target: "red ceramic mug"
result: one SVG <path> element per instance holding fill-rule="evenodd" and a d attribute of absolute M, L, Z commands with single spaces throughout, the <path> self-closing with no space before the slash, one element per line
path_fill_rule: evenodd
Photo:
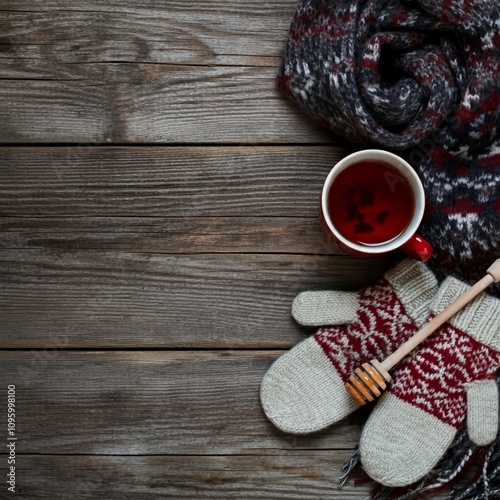
<path fill-rule="evenodd" d="M 425 198 L 423 186 L 415 171 L 406 161 L 394 154 L 381 150 L 370 149 L 354 153 L 346 157 L 336 164 L 327 177 L 322 190 L 320 212 L 320 221 L 328 239 L 346 252 L 355 256 L 368 257 L 381 255 L 396 249 L 401 249 L 411 257 L 424 262 L 431 257 L 433 250 L 431 245 L 416 233 L 424 214 Z"/>

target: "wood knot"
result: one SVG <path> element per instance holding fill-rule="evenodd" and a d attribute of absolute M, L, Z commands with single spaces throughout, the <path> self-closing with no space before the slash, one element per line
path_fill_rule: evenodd
<path fill-rule="evenodd" d="M 14 46 L 10 40 L 11 39 L 9 39 L 5 37 L 0 37 L 0 52 L 10 52 L 14 51 Z"/>

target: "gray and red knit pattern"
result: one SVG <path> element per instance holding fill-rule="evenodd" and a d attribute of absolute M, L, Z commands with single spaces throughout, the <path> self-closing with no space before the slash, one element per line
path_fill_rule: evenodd
<path fill-rule="evenodd" d="M 491 347 L 482 344 L 468 335 L 446 324 L 418 350 L 414 356 L 404 361 L 398 368 L 394 375 L 390 392 L 401 400 L 414 406 L 432 415 L 448 425 L 458 428 L 462 425 L 466 412 L 466 396 L 464 388 L 468 383 L 480 380 L 495 380 L 495 375 L 500 365 L 500 353 Z"/>
<path fill-rule="evenodd" d="M 416 168 L 424 184 L 428 205 L 421 232 L 435 247 L 435 255 L 428 264 L 441 279 L 450 273 L 469 282 L 476 281 L 500 252 L 499 224 L 500 216 L 500 7 L 496 1 L 484 0 L 306 0 L 300 2 L 294 17 L 278 81 L 279 88 L 305 111 L 336 134 L 356 144 L 369 144 L 398 152 Z M 498 285 L 492 292 L 500 295 Z"/>
<path fill-rule="evenodd" d="M 493 443 L 497 437 L 499 400 L 495 376 L 500 364 L 500 301 L 486 294 L 482 294 L 452 317 L 394 370 L 391 384 L 378 401 L 364 427 L 359 446 L 361 463 L 365 472 L 374 480 L 389 487 L 405 487 L 425 478 L 445 454 L 466 419 L 469 439 L 478 446 L 487 446 Z M 431 318 L 442 311 L 470 287 L 455 278 L 446 278 L 429 307 Z M 498 480 L 498 470 L 485 478 L 485 494 L 490 490 L 487 483 Z M 478 499 L 499 498 L 497 493 L 456 498 Z M 470 455 L 460 454 L 456 457 L 460 463 L 466 463 Z M 487 453 L 495 454 L 498 440 Z"/>
<path fill-rule="evenodd" d="M 334 367 L 344 383 L 359 366 L 374 359 L 384 359 L 417 332 L 418 328 L 413 319 L 408 315 L 403 304 L 396 294 L 392 285 L 386 279 L 382 279 L 374 285 L 363 290 L 359 294 L 359 306 L 357 314 L 357 320 L 348 326 L 332 326 L 321 328 L 315 333 L 314 338 Z"/>

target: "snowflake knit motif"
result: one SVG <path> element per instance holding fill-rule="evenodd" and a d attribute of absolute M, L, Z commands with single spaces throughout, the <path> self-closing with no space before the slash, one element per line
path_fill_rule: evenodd
<path fill-rule="evenodd" d="M 377 284 L 360 292 L 359 300 L 358 319 L 349 326 L 320 328 L 313 336 L 337 371 L 345 383 L 356 368 L 373 359 L 383 359 L 398 348 L 403 343 L 411 337 L 418 329 L 415 323 L 406 312 L 403 304 L 388 281 L 381 279 Z"/>

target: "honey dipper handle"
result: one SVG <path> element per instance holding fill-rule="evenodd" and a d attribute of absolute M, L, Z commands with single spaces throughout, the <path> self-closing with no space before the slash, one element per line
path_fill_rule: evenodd
<path fill-rule="evenodd" d="M 398 363 L 429 336 L 438 328 L 492 283 L 500 281 L 500 259 L 497 259 L 489 269 L 484 277 L 459 297 L 440 313 L 430 321 L 412 337 L 381 363 L 383 368 L 388 371 L 394 367 Z"/>

